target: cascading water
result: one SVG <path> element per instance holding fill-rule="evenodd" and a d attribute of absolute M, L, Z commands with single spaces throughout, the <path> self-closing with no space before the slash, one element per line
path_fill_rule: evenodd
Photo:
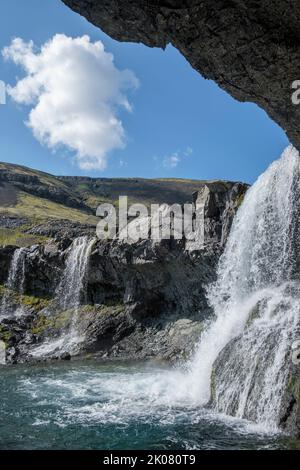
<path fill-rule="evenodd" d="M 211 388 L 216 409 L 221 412 L 261 423 L 269 429 L 277 429 L 283 392 L 286 387 L 289 373 L 290 349 L 299 332 L 300 291 L 299 274 L 300 239 L 299 235 L 300 197 L 300 160 L 298 152 L 290 145 L 278 161 L 274 162 L 248 191 L 241 207 L 236 215 L 226 247 L 219 263 L 217 281 L 209 290 L 208 295 L 210 303 L 214 309 L 215 317 L 202 336 L 195 356 L 190 366 L 188 381 L 189 394 L 197 398 L 200 403 L 205 404 L 210 400 Z"/>
<path fill-rule="evenodd" d="M 3 297 L 0 309 L 0 315 L 2 318 L 8 316 L 6 315 L 11 315 L 9 304 L 10 296 L 12 292 L 16 292 L 21 295 L 24 293 L 25 272 L 26 254 L 26 248 L 20 248 L 15 250 L 11 263 L 7 282 L 5 286 L 7 290 Z M 22 313 L 22 309 L 20 308 L 13 312 L 15 315 L 19 315 Z"/>
<path fill-rule="evenodd" d="M 79 307 L 82 302 L 83 298 L 86 294 L 86 277 L 89 259 L 94 240 L 87 237 L 79 237 L 73 241 L 68 254 L 64 271 L 61 281 L 56 291 L 55 297 L 51 314 L 60 313 L 66 311 L 71 311 L 72 316 L 70 328 L 62 336 L 55 340 L 50 338 L 43 344 L 34 349 L 32 353 L 35 356 L 45 356 L 53 354 L 55 352 L 74 352 L 78 346 L 84 339 L 78 333 L 77 325 L 78 321 Z"/>
<path fill-rule="evenodd" d="M 56 292 L 56 298 L 60 306 L 64 309 L 73 308 L 78 309 L 82 295 L 85 295 L 86 269 L 87 271 L 89 256 L 94 242 L 93 238 L 91 241 L 88 237 L 79 237 L 73 241 L 66 263 L 66 266 L 60 283 Z"/>

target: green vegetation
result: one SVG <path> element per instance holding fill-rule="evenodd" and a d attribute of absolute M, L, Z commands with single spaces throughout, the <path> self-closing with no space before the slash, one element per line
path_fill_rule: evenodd
<path fill-rule="evenodd" d="M 0 210 L 3 213 L 27 218 L 31 221 L 35 221 L 35 224 L 50 219 L 67 219 L 75 222 L 84 223 L 82 224 L 89 223 L 94 224 L 98 222 L 97 218 L 77 209 L 70 208 L 52 201 L 22 192 L 18 193 L 18 200 L 16 205 L 11 207 L 5 207 L 5 210 Z"/>
<path fill-rule="evenodd" d="M 112 314 L 112 313 L 117 314 L 121 313 L 124 309 L 124 305 L 123 304 L 118 302 L 119 303 L 109 302 L 111 303 L 100 305 L 96 310 L 93 306 L 91 311 L 93 310 L 95 314 L 99 315 L 103 315 Z"/>
<path fill-rule="evenodd" d="M 148 179 L 144 178 L 97 178 L 79 177 L 58 177 L 42 172 L 17 165 L 0 163 L 0 177 L 2 172 L 4 177 L 0 179 L 0 215 L 12 216 L 28 220 L 28 228 L 52 219 L 61 220 L 68 220 L 75 223 L 96 225 L 99 219 L 94 215 L 97 207 L 102 203 L 112 203 L 117 209 L 120 195 L 128 195 L 128 204 L 141 203 L 150 208 L 151 204 L 182 204 L 192 200 L 192 194 L 202 188 L 204 184 L 227 189 L 231 183 L 227 181 L 214 180 L 210 181 L 204 180 L 169 178 Z M 44 239 L 26 234 L 26 227 L 19 227 L 18 230 L 8 228 L 1 229 L 0 244 L 4 245 L 11 244 L 19 246 L 26 246 L 37 243 L 44 243 Z M 236 204 L 240 205 L 243 199 L 243 195 L 237 197 Z"/>
<path fill-rule="evenodd" d="M 53 175 L 40 171 L 28 168 L 20 165 L 4 163 L 5 162 L 0 162 L 0 171 L 7 171 L 11 174 L 21 175 L 25 176 L 34 176 L 38 178 L 40 182 L 45 185 L 52 186 L 57 187 L 55 186 L 65 187 L 65 184 Z"/>
<path fill-rule="evenodd" d="M 72 318 L 73 310 L 67 310 L 56 315 L 52 317 L 48 317 L 43 314 L 38 315 L 38 316 L 31 328 L 31 332 L 36 335 L 39 335 L 50 329 L 58 330 L 58 331 L 69 326 Z"/>
<path fill-rule="evenodd" d="M 22 305 L 26 307 L 31 308 L 37 312 L 45 308 L 49 305 L 50 301 L 49 299 L 32 296 L 19 294 L 16 292 L 9 289 L 2 285 L 0 285 L 0 297 L 4 297 L 4 296 L 8 297 L 11 301 L 19 305 Z"/>
<path fill-rule="evenodd" d="M 240 207 L 244 199 L 245 195 L 246 194 L 241 194 L 236 198 L 235 203 L 238 209 Z"/>
<path fill-rule="evenodd" d="M 35 244 L 39 244 L 47 241 L 47 237 L 31 235 L 23 232 L 20 228 L 18 229 L 11 229 L 1 228 L 0 233 L 0 246 L 11 245 L 21 247 L 26 247 L 31 246 Z"/>
<path fill-rule="evenodd" d="M 9 331 L 7 327 L 1 324 L 0 325 L 0 340 L 4 342 L 7 345 L 9 342 L 12 336 L 11 332 Z"/>
<path fill-rule="evenodd" d="M 37 317 L 34 322 L 31 328 L 31 333 L 36 335 L 40 335 L 44 333 L 48 330 L 54 330 L 59 331 L 63 329 L 67 329 L 71 325 L 72 318 L 75 313 L 73 309 L 70 309 L 65 311 L 58 313 L 52 316 L 47 316 L 41 312 Z M 97 306 L 91 305 L 84 305 L 79 308 L 78 316 L 78 320 L 84 319 L 86 315 L 105 315 L 114 313 L 116 315 L 120 313 L 124 310 L 124 305 L 119 303 L 112 302 L 111 305 L 101 305 Z"/>

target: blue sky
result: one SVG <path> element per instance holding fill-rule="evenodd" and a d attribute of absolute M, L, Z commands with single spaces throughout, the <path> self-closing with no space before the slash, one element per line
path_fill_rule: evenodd
<path fill-rule="evenodd" d="M 106 51 L 113 54 L 115 67 L 119 70 L 130 69 L 139 80 L 139 88 L 128 90 L 126 95 L 132 107 L 132 113 L 120 108 L 116 112 L 126 134 L 126 148 L 116 148 L 108 153 L 107 164 L 105 171 L 82 169 L 74 161 L 74 153 L 63 146 L 54 151 L 39 142 L 25 124 L 30 108 L 9 97 L 5 106 L 0 106 L 0 160 L 25 165 L 55 174 L 113 177 L 166 177 L 208 179 L 223 179 L 253 182 L 271 161 L 279 157 L 288 142 L 282 130 L 256 105 L 237 102 L 212 82 L 203 79 L 174 48 L 169 46 L 166 51 L 148 48 L 142 45 L 121 43 L 116 42 L 69 9 L 59 0 L 3 0 L 1 4 L 0 31 L 0 49 L 10 45 L 13 38 L 19 37 L 26 41 L 32 40 L 38 48 L 59 32 L 73 38 L 89 35 L 91 42 L 102 41 Z M 24 78 L 24 70 L 11 61 L 6 61 L 0 56 L 0 79 L 15 87 L 16 79 Z"/>

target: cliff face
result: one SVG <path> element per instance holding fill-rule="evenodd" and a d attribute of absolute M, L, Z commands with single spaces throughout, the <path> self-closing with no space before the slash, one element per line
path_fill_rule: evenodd
<path fill-rule="evenodd" d="M 299 131 L 300 107 L 292 104 L 292 82 L 300 78 L 299 72 L 300 52 L 300 2 L 289 2 L 285 0 L 208 0 L 166 0 L 162 1 L 118 0 L 63 0 L 65 4 L 85 17 L 112 37 L 121 41 L 141 42 L 150 47 L 165 47 L 169 42 L 182 53 L 194 68 L 206 78 L 211 79 L 238 100 L 254 102 L 264 109 L 286 132 L 289 139 L 299 149 L 300 147 L 300 135 Z"/>
<path fill-rule="evenodd" d="M 102 357 L 139 358 L 151 357 L 172 360 L 188 356 L 197 342 L 202 328 L 202 321 L 210 315 L 210 309 L 206 302 L 205 287 L 215 279 L 215 269 L 235 213 L 248 186 L 237 183 L 217 183 L 204 186 L 194 196 L 194 200 L 204 204 L 205 241 L 201 249 L 189 251 L 185 240 L 164 240 L 160 242 L 144 240 L 134 243 L 126 243 L 116 240 L 104 242 L 95 239 L 91 253 L 81 301 L 77 309 L 67 308 L 62 309 L 52 308 L 55 298 L 55 292 L 63 275 L 71 244 L 74 238 L 84 235 L 96 237 L 91 227 L 60 221 L 41 224 L 30 231 L 46 237 L 46 241 L 24 249 L 24 256 L 22 290 L 9 291 L 7 284 L 15 247 L 5 246 L 0 249 L 0 277 L 2 302 L 6 301 L 6 314 L 0 318 L 0 340 L 6 342 L 7 362 L 19 362 L 65 356 L 59 347 L 46 356 L 32 355 L 32 351 L 35 347 L 60 338 L 71 328 L 75 318 L 78 338 L 85 338 L 78 345 L 74 354 L 92 353 Z"/>

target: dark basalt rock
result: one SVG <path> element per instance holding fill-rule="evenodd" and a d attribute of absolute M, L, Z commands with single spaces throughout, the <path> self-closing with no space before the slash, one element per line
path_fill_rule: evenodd
<path fill-rule="evenodd" d="M 282 429 L 291 434 L 296 434 L 299 439 L 300 437 L 300 364 L 296 365 L 290 362 L 290 368 L 288 381 L 286 390 L 284 391 L 281 408 L 281 412 L 279 424 Z"/>
<path fill-rule="evenodd" d="M 154 0 L 150 1 L 130 0 L 63 0 L 64 3 L 115 39 L 122 41 L 140 42 L 148 46 L 165 48 L 169 42 L 179 50 L 196 70 L 206 78 L 212 80 L 238 100 L 254 102 L 265 110 L 273 120 L 281 126 L 293 144 L 300 150 L 300 134 L 299 130 L 300 106 L 293 105 L 291 99 L 292 92 L 291 87 L 292 82 L 300 78 L 299 72 L 300 54 L 300 2 L 289 2 L 285 0 L 200 0 Z"/>
<path fill-rule="evenodd" d="M 95 233 L 95 226 L 86 224 L 81 224 L 67 220 L 52 220 L 47 222 L 36 225 L 25 233 L 53 238 L 58 241 L 68 239 L 71 241 L 75 238 L 82 236 L 93 236 Z"/>
<path fill-rule="evenodd" d="M 7 229 L 16 229 L 21 227 L 28 223 L 28 220 L 25 218 L 2 214 L 4 215 L 0 215 L 0 228 Z"/>

